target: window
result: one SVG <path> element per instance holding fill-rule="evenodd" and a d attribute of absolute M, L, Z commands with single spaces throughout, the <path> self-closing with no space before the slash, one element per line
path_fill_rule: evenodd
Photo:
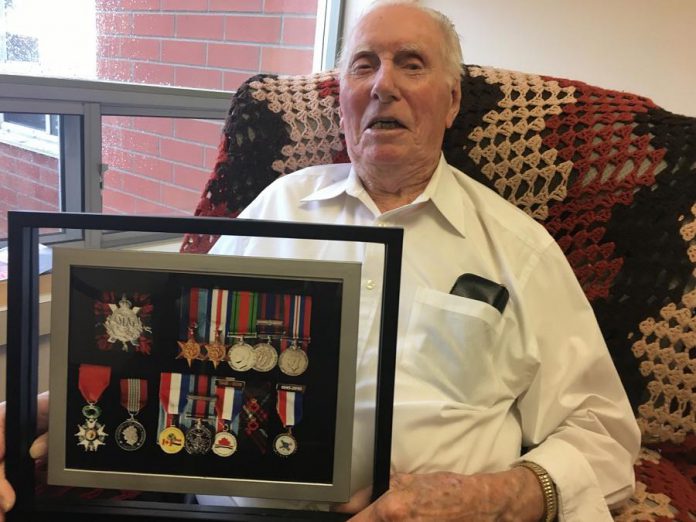
<path fill-rule="evenodd" d="M 159 0 L 155 2 L 124 0 L 0 0 L 0 191 L 7 196 L 0 199 L 0 214 L 6 219 L 6 210 L 16 209 L 158 214 L 192 214 L 214 162 L 223 122 L 229 103 L 229 93 L 256 73 L 301 74 L 333 67 L 340 25 L 341 0 Z M 53 175 L 40 177 L 34 187 L 27 187 L 28 172 L 37 174 L 37 164 L 49 165 Z M 67 237 L 48 230 L 43 242 Z M 6 238 L 6 223 L 0 220 L 0 247 Z M 23 187 L 31 192 L 31 197 L 19 190 Z"/>

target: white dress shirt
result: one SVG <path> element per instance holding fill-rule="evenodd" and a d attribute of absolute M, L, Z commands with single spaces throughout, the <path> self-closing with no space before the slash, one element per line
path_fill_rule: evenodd
<path fill-rule="evenodd" d="M 519 459 L 522 445 L 530 449 L 524 458 L 545 467 L 556 484 L 560 502 L 559 519 L 567 521 L 612 520 L 607 506 L 628 497 L 634 486 L 633 466 L 641 440 L 634 416 L 591 309 L 562 251 L 541 225 L 495 193 L 441 160 L 427 188 L 413 203 L 381 214 L 349 164 L 311 167 L 275 180 L 239 217 L 243 218 L 355 225 L 403 227 L 404 237 L 399 314 L 392 450 L 392 471 L 411 473 L 450 471 L 466 474 L 504 470 Z M 382 246 L 356 243 L 222 237 L 210 253 L 317 259 L 357 260 L 363 263 L 360 313 L 352 485 L 355 490 L 370 485 L 377 345 L 383 262 Z M 467 271 L 505 285 L 511 296 L 503 314 L 487 303 L 448 294 L 456 278 Z"/>

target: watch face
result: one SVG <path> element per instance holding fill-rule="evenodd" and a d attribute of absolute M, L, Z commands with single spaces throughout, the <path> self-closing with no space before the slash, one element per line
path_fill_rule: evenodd
<path fill-rule="evenodd" d="M 273 444 L 274 450 L 278 455 L 285 457 L 289 456 L 293 454 L 297 451 L 297 443 L 294 437 L 288 433 L 284 433 L 277 436 L 275 439 Z"/>

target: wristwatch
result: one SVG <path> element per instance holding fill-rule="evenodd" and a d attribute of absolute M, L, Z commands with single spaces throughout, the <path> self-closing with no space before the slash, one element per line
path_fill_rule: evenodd
<path fill-rule="evenodd" d="M 533 462 L 522 460 L 514 464 L 513 467 L 524 467 L 530 470 L 534 473 L 538 480 L 542 489 L 544 504 L 544 512 L 541 519 L 545 522 L 551 522 L 555 521 L 558 513 L 558 498 L 555 485 L 547 471 L 541 466 Z"/>

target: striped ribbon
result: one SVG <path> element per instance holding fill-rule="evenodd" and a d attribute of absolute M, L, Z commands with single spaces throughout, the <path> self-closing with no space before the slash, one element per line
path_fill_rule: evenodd
<path fill-rule="evenodd" d="M 201 342 L 205 342 L 209 337 L 212 296 L 213 290 L 206 288 L 201 288 L 193 287 L 191 288 L 183 288 L 180 304 L 181 308 L 180 315 L 180 339 L 188 339 L 188 327 L 194 327 L 196 341 Z"/>
<path fill-rule="evenodd" d="M 174 424 L 175 419 L 183 412 L 186 406 L 188 392 L 193 375 L 188 374 L 172 373 L 160 373 L 160 380 L 159 396 L 160 402 L 160 419 L 158 432 Z"/>
<path fill-rule="evenodd" d="M 239 416 L 242 410 L 243 402 L 243 386 L 216 386 L 217 401 L 215 405 L 215 409 L 217 417 L 217 432 L 225 430 L 224 421 L 230 421 L 230 430 L 236 434 L 239 430 Z"/>
<path fill-rule="evenodd" d="M 299 347 L 306 350 L 306 344 L 309 344 L 311 324 L 311 319 L 312 297 L 301 295 L 284 295 L 284 323 L 288 328 L 291 339 L 285 339 L 281 346 L 281 351 L 287 348 L 289 343 L 293 341 L 297 343 Z"/>
<path fill-rule="evenodd" d="M 277 394 L 277 400 L 276 409 L 284 427 L 289 427 L 297 425 L 301 421 L 303 414 L 303 394 L 301 387 L 290 385 L 280 385 Z"/>
<path fill-rule="evenodd" d="M 121 392 L 120 403 L 131 415 L 135 415 L 143 408 L 147 401 L 147 380 L 143 379 L 120 379 L 120 390 Z"/>
<path fill-rule="evenodd" d="M 214 288 L 211 293 L 211 306 L 210 321 L 208 331 L 208 342 L 215 342 L 218 330 L 223 336 L 226 331 L 229 318 L 228 312 L 229 298 L 229 290 Z M 225 339 L 221 337 L 221 341 L 224 343 Z"/>
<path fill-rule="evenodd" d="M 232 337 L 244 334 L 254 334 L 256 330 L 256 324 L 258 309 L 258 293 L 247 291 L 233 291 L 228 308 L 228 319 L 227 323 L 229 326 L 228 334 Z"/>

